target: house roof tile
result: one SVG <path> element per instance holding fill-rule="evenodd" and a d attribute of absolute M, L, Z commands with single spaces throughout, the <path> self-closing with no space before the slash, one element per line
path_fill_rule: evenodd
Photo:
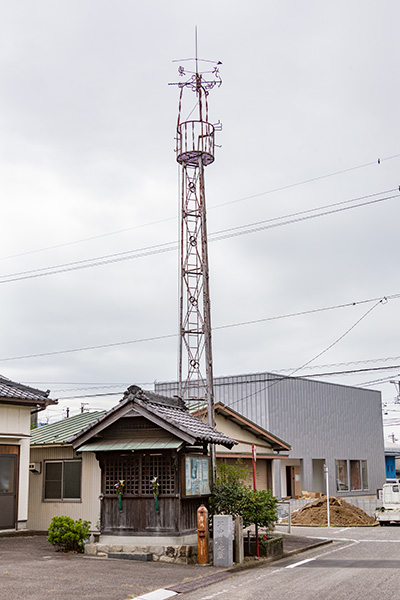
<path fill-rule="evenodd" d="M 87 443 L 90 438 L 90 431 L 95 425 L 101 427 L 102 422 L 106 423 L 111 417 L 120 411 L 124 411 L 130 405 L 148 418 L 154 417 L 160 421 L 160 426 L 164 422 L 167 430 L 169 425 L 173 427 L 175 436 L 179 436 L 179 431 L 182 435 L 182 439 L 189 439 L 197 443 L 211 443 L 223 445 L 229 448 L 233 447 L 237 442 L 216 429 L 206 424 L 196 417 L 190 414 L 183 400 L 177 397 L 166 397 L 133 385 L 128 388 L 119 404 L 100 416 L 95 423 L 90 423 L 74 436 L 71 436 L 70 441 L 79 448 L 80 443 Z"/>
<path fill-rule="evenodd" d="M 44 405 L 56 403 L 56 401 L 49 399 L 49 390 L 44 391 L 21 384 L 13 381 L 3 376 L 0 376 L 0 401 L 14 403 L 32 405 Z"/>
<path fill-rule="evenodd" d="M 86 412 L 46 425 L 44 425 L 31 431 L 31 445 L 46 445 L 51 444 L 58 445 L 67 443 L 70 438 L 74 436 L 93 422 L 99 419 L 106 411 L 98 411 L 94 412 Z"/>

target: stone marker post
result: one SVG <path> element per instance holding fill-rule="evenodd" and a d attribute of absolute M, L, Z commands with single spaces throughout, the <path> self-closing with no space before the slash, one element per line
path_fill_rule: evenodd
<path fill-rule="evenodd" d="M 214 566 L 225 567 L 229 567 L 233 565 L 233 523 L 231 515 L 213 515 L 213 562 Z"/>
<path fill-rule="evenodd" d="M 235 556 L 235 562 L 238 564 L 242 564 L 244 561 L 244 545 L 243 524 L 243 520 L 242 516 L 236 516 L 234 522 L 235 533 L 234 534 Z"/>

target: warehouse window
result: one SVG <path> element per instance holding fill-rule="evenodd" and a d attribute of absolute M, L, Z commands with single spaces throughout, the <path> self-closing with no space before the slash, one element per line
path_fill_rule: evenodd
<path fill-rule="evenodd" d="M 69 460 L 67 461 L 51 461 L 45 462 L 44 477 L 44 500 L 63 501 L 76 501 L 81 499 L 81 460 Z"/>
<path fill-rule="evenodd" d="M 367 460 L 345 460 L 341 459 L 336 461 L 336 473 L 337 491 L 360 491 L 368 489 L 368 483 Z"/>
<path fill-rule="evenodd" d="M 337 491 L 349 491 L 348 481 L 348 477 L 347 460 L 336 460 L 336 473 L 337 487 Z"/>

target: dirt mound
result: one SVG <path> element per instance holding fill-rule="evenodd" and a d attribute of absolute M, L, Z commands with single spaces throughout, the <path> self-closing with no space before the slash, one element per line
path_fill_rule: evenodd
<path fill-rule="evenodd" d="M 370 516 L 361 509 L 349 503 L 342 498 L 330 497 L 329 505 L 331 526 L 358 526 L 373 525 L 375 522 L 375 518 Z M 327 526 L 327 499 L 324 497 L 314 502 L 309 503 L 299 510 L 293 513 L 291 517 L 291 521 L 293 525 L 314 526 Z"/>

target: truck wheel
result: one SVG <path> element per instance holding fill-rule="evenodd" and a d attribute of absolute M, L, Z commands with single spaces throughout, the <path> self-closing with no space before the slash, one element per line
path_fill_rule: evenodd
<path fill-rule="evenodd" d="M 381 521 L 379 522 L 380 526 L 385 526 L 390 522 L 386 521 Z"/>

